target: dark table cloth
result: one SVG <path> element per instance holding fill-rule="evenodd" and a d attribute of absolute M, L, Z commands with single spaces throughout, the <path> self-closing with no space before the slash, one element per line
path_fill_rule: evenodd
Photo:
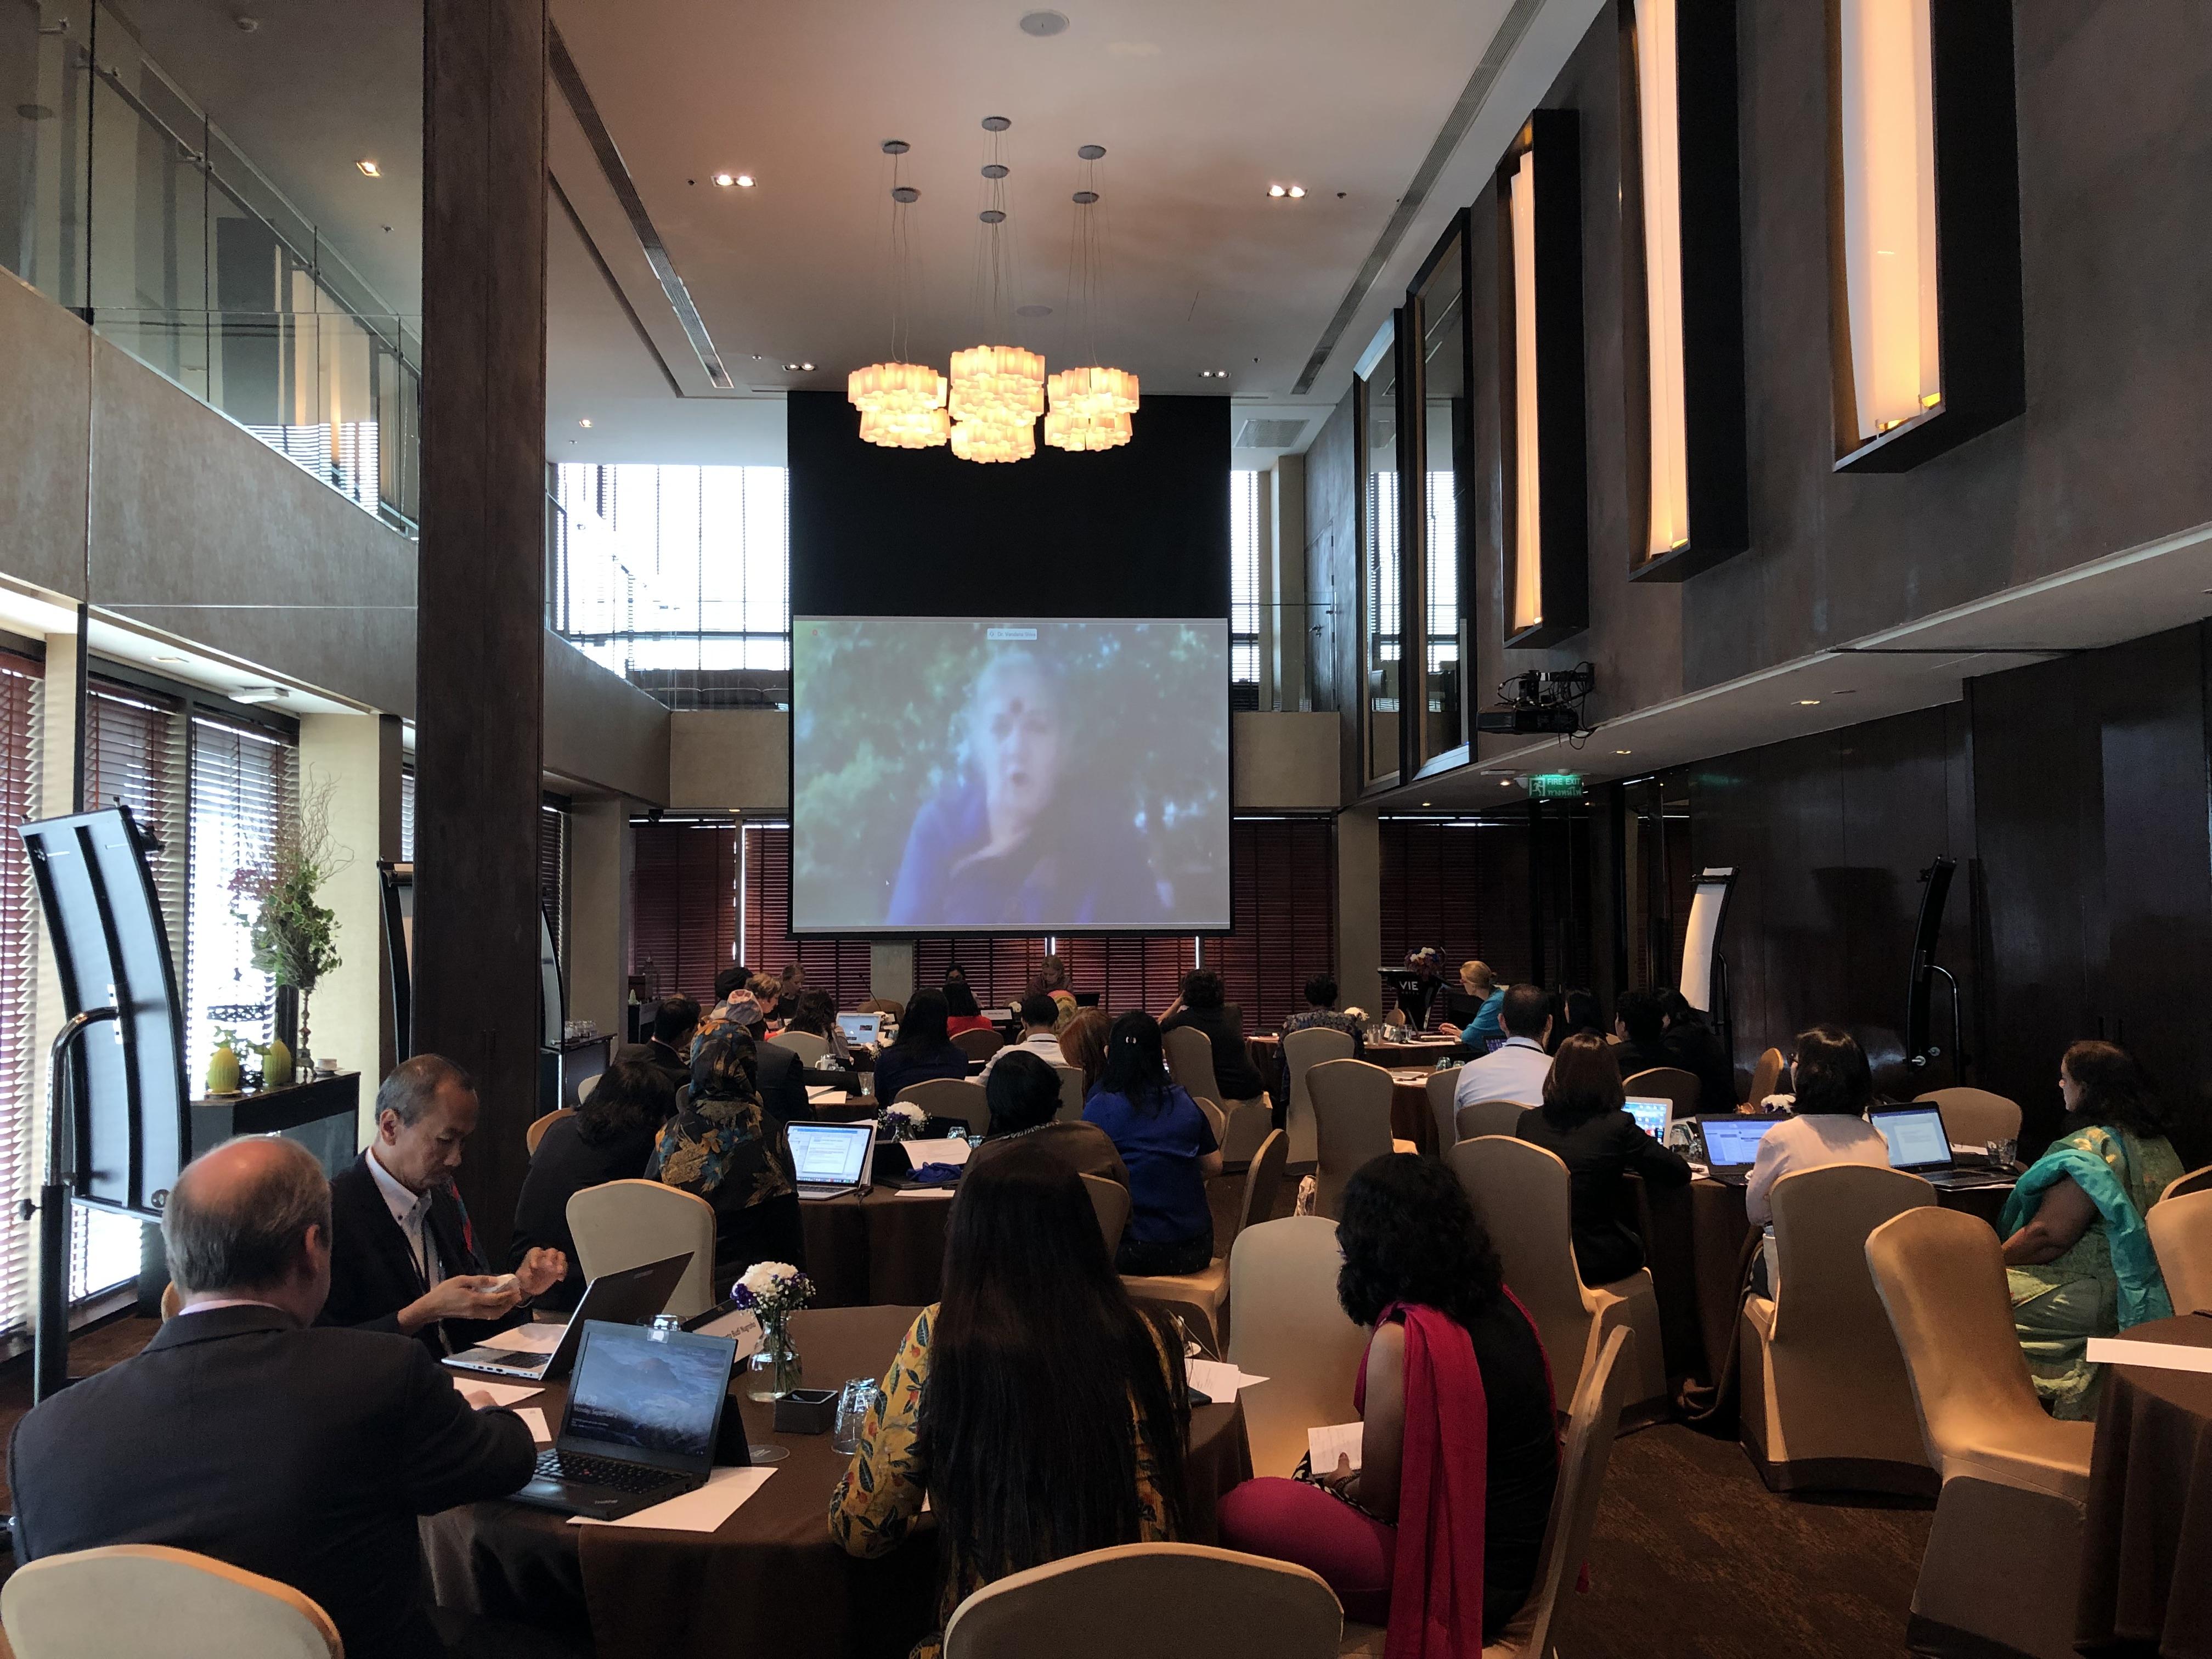
<path fill-rule="evenodd" d="M 951 1196 L 949 1193 L 907 1196 L 878 1187 L 866 1194 L 800 1204 L 808 1273 L 817 1285 L 816 1307 L 823 1309 L 890 1304 L 921 1307 L 938 1299 Z"/>
<path fill-rule="evenodd" d="M 457 1509 L 424 1521 L 422 1531 L 440 1604 L 556 1629 L 589 1626 L 599 1659 L 773 1654 L 779 1659 L 818 1659 L 902 1655 L 933 1625 L 937 1563 L 933 1528 L 927 1518 L 903 1547 L 876 1562 L 852 1559 L 830 1540 L 826 1522 L 830 1496 L 849 1459 L 834 1450 L 830 1436 L 779 1436 L 771 1431 L 772 1406 L 743 1397 L 748 1375 L 741 1369 L 732 1395 L 753 1441 L 787 1446 L 790 1454 L 765 1484 L 713 1534 L 570 1524 L 563 1516 L 499 1501 Z M 852 1376 L 881 1377 L 918 1309 L 910 1305 L 802 1311 L 790 1325 L 809 1386 L 834 1388 Z M 1194 1409 L 1188 1474 L 1192 1541 L 1214 1542 L 1216 1499 L 1252 1473 L 1239 1404 Z M 556 1428 L 565 1389 L 551 1384 L 534 1401 Z"/>

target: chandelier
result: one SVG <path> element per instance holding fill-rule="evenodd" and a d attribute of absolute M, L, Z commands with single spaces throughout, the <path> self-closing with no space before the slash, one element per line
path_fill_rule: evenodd
<path fill-rule="evenodd" d="M 946 378 L 929 366 L 896 360 L 871 364 L 848 375 L 848 401 L 860 414 L 860 435 L 864 441 L 888 447 L 923 448 L 945 445 L 950 431 Z M 907 210 L 918 198 L 919 191 L 899 182 L 900 159 L 911 147 L 902 140 L 886 140 L 881 148 L 891 159 L 892 174 L 889 268 L 892 297 L 892 345 L 895 359 L 904 349 L 911 322 L 906 299 L 908 255 Z"/>
<path fill-rule="evenodd" d="M 1032 422 L 1046 410 L 1045 359 L 1020 347 L 981 345 L 951 354 L 950 410 L 956 422 L 980 419 L 1006 423 Z"/>
<path fill-rule="evenodd" d="M 1036 449 L 1034 418 L 1007 422 L 978 418 L 962 421 L 951 428 L 951 447 L 957 458 L 981 464 L 1006 463 L 1033 458 Z"/>
<path fill-rule="evenodd" d="M 1045 421 L 1045 442 L 1071 453 L 1119 447 L 1131 441 L 1133 416 L 1140 404 L 1138 376 L 1117 368 L 1095 365 L 1065 369 L 1049 377 L 1050 411 Z M 1077 153 L 1084 166 L 1083 188 L 1074 192 L 1069 267 L 1072 287 L 1080 301 L 1082 336 L 1096 356 L 1100 293 L 1105 279 L 1104 236 L 1096 220 L 1097 164 L 1106 153 L 1102 146 L 1085 144 Z"/>

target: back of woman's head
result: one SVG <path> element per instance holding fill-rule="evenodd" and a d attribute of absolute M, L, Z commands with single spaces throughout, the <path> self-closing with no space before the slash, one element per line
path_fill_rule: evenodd
<path fill-rule="evenodd" d="M 792 1024 L 794 1029 L 827 1037 L 836 1024 L 836 1000 L 828 992 L 807 988 L 799 992 Z"/>
<path fill-rule="evenodd" d="M 750 969 L 741 965 L 734 965 L 725 969 L 716 975 L 714 981 L 714 993 L 717 1002 L 725 1000 L 735 993 L 744 989 L 751 975 Z"/>
<path fill-rule="evenodd" d="M 1824 1024 L 1797 1034 L 1795 1043 L 1796 1055 L 1793 1072 L 1794 1109 L 1798 1114 L 1863 1115 L 1875 1097 L 1869 1062 L 1856 1040 L 1839 1028 Z"/>
<path fill-rule="evenodd" d="M 1225 1000 L 1225 987 L 1219 974 L 1207 969 L 1197 969 L 1185 974 L 1182 984 L 1182 995 L 1185 1006 L 1194 1010 L 1206 1010 L 1223 1006 Z"/>
<path fill-rule="evenodd" d="M 748 982 L 748 989 L 764 1009 L 772 1007 L 783 994 L 783 982 L 777 975 L 763 972 L 754 974 Z"/>
<path fill-rule="evenodd" d="M 1595 994 L 1588 989 L 1571 989 L 1565 993 L 1562 1021 L 1566 1035 L 1583 1033 L 1605 1034 L 1606 1028 L 1601 1005 Z"/>
<path fill-rule="evenodd" d="M 782 969 L 780 978 L 781 986 L 786 993 L 795 991 L 805 983 L 805 975 L 802 965 L 794 960 Z"/>
<path fill-rule="evenodd" d="M 1024 1049 L 1014 1049 L 997 1057 L 984 1084 L 989 1109 L 988 1135 L 996 1136 L 1018 1133 L 1052 1121 L 1060 1106 L 1060 1074 L 1040 1054 Z"/>
<path fill-rule="evenodd" d="M 949 978 L 945 981 L 942 993 L 950 1016 L 957 1018 L 970 1018 L 980 1014 L 980 1007 L 973 990 L 964 977 Z"/>
<path fill-rule="evenodd" d="M 945 997 L 938 992 L 919 991 L 908 1005 L 904 1018 L 900 1022 L 895 1048 L 942 1048 L 949 1040 L 947 1025 L 949 1012 Z"/>
<path fill-rule="evenodd" d="M 2082 1040 L 2069 1046 L 2062 1058 L 2062 1073 L 2076 1085 L 2076 1106 L 2069 1115 L 2073 1124 L 2099 1124 L 2126 1129 L 2145 1137 L 2165 1133 L 2162 1112 L 2142 1067 L 2124 1049 L 2108 1042 Z"/>
<path fill-rule="evenodd" d="M 1163 1054 L 1161 1028 L 1157 1021 L 1142 1011 L 1131 1011 L 1114 1020 L 1108 1038 L 1105 1062 L 1098 1084 L 1103 1091 L 1121 1096 L 1140 1109 L 1156 1110 L 1165 1097 L 1168 1085 Z"/>
<path fill-rule="evenodd" d="M 742 1029 L 725 1029 L 710 1037 L 694 1058 L 691 1069 L 691 1091 L 694 1100 L 750 1098 L 757 1094 L 757 1048 L 751 1036 Z"/>
<path fill-rule="evenodd" d="M 1058 1040 L 1066 1061 L 1082 1070 L 1086 1091 L 1099 1080 L 1104 1070 L 1110 1025 L 1108 1017 L 1097 1008 L 1078 1009 L 1060 1028 Z"/>
<path fill-rule="evenodd" d="M 1543 1086 L 1542 1111 L 1547 1120 L 1559 1128 L 1570 1128 L 1601 1114 L 1621 1109 L 1626 1098 L 1619 1067 L 1609 1045 L 1595 1035 L 1582 1033 L 1569 1036 L 1560 1044 Z"/>
<path fill-rule="evenodd" d="M 1352 1175 L 1338 1200 L 1338 1239 L 1344 1258 L 1338 1281 L 1339 1299 L 1346 1316 L 1358 1324 L 1372 1327 L 1388 1305 L 1397 1301 L 1436 1308 L 1466 1326 L 1489 1310 L 1502 1292 L 1501 1264 L 1486 1229 L 1448 1164 L 1410 1154 L 1391 1153 L 1373 1158 Z"/>
<path fill-rule="evenodd" d="M 1084 1551 L 1138 1540 L 1141 1521 L 1129 1411 L 1133 1399 L 1175 1536 L 1183 1511 L 1183 1421 L 1177 1389 L 1162 1365 L 1181 1366 L 1173 1343 L 1162 1343 L 1120 1283 L 1081 1178 L 1042 1147 L 1020 1144 L 976 1163 L 963 1179 L 949 1218 L 942 1291 L 919 1421 L 943 1551 L 949 1560 L 985 1564 L 993 1573 L 1018 1571 Z"/>
<path fill-rule="evenodd" d="M 614 1063 L 599 1077 L 590 1094 L 580 1100 L 577 1110 L 578 1133 L 588 1146 L 607 1145 L 625 1134 L 657 1130 L 675 1111 L 673 1086 L 661 1069 L 638 1060 Z"/>

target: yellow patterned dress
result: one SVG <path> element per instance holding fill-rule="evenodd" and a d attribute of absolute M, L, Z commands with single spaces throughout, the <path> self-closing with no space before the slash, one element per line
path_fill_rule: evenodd
<path fill-rule="evenodd" d="M 865 1420 L 859 1449 L 834 1494 L 828 1517 L 831 1536 L 849 1554 L 871 1559 L 890 1553 L 908 1538 L 926 1500 L 930 1473 L 917 1444 L 917 1425 L 922 1391 L 929 1372 L 931 1334 L 939 1308 L 934 1304 L 918 1314 L 883 1382 L 883 1394 Z M 1166 1541 L 1172 1537 L 1158 1480 L 1156 1455 L 1142 1434 L 1132 1398 L 1132 1431 L 1137 1440 L 1136 1475 L 1139 1509 L 1139 1542 Z M 943 1629 L 961 1601 L 1000 1573 L 986 1573 L 976 1562 L 963 1559 L 939 1589 L 939 1628 L 915 1647 L 909 1659 L 940 1659 Z M 1187 1422 L 1188 1407 L 1180 1366 L 1154 1329 L 1162 1364 Z"/>

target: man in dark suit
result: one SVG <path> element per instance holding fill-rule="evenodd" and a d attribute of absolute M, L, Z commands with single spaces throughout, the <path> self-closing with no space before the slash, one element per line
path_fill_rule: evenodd
<path fill-rule="evenodd" d="M 756 1080 L 767 1115 L 783 1124 L 811 1121 L 816 1114 L 806 1096 L 803 1062 L 794 1051 L 763 1041 L 756 1044 Z"/>
<path fill-rule="evenodd" d="M 624 1047 L 615 1056 L 616 1060 L 640 1060 L 653 1066 L 667 1077 L 673 1090 L 689 1086 L 690 1080 L 690 1046 L 702 1018 L 699 1006 L 692 998 L 680 993 L 662 1000 L 655 1014 L 652 1034 L 646 1042 Z"/>
<path fill-rule="evenodd" d="M 459 1352 L 513 1322 L 518 1307 L 562 1283 L 568 1265 L 560 1249 L 529 1251 L 510 1275 L 493 1277 L 452 1181 L 480 1109 L 472 1082 L 465 1070 L 436 1055 L 416 1055 L 397 1067 L 378 1090 L 378 1138 L 331 1184 L 333 1224 L 331 1285 L 321 1322 L 414 1335 L 434 1355 Z"/>
<path fill-rule="evenodd" d="M 431 1659 L 445 1651 L 428 1611 L 416 1516 L 510 1493 L 530 1478 L 535 1460 L 530 1430 L 510 1411 L 474 1408 L 418 1344 L 380 1333 L 313 1328 L 331 1280 L 331 1191 L 312 1155 L 294 1141 L 255 1137 L 234 1140 L 193 1161 L 173 1186 L 162 1225 L 172 1275 L 185 1303 L 142 1352 L 48 1399 L 18 1425 L 9 1454 L 19 1560 L 113 1544 L 159 1544 L 195 1551 L 289 1584 L 313 1599 L 333 1619 L 350 1659 Z"/>

